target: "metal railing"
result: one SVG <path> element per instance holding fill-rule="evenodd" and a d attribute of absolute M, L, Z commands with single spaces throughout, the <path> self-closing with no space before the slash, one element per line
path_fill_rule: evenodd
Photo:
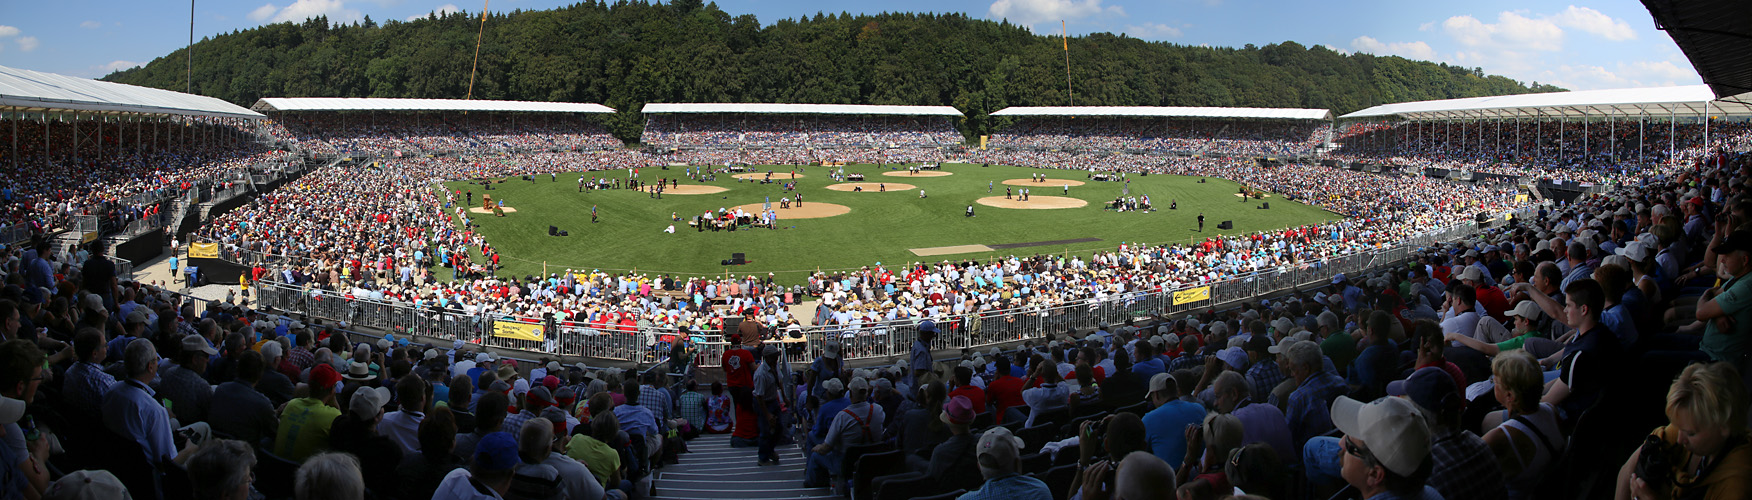
<path fill-rule="evenodd" d="M 936 321 L 939 333 L 931 346 L 933 350 L 971 348 L 1040 338 L 1047 334 L 1093 328 L 1102 323 L 1119 324 L 1127 319 L 1155 315 L 1175 315 L 1305 286 L 1330 283 L 1332 276 L 1367 272 L 1408 261 L 1417 249 L 1439 242 L 1451 242 L 1478 233 L 1478 224 L 1469 222 L 1422 233 L 1377 250 L 1288 265 L 1210 283 L 1153 292 L 1131 292 L 1098 299 L 1084 298 L 1049 307 L 1031 307 L 938 317 Z M 275 276 L 257 283 L 260 304 L 280 310 L 406 335 L 413 334 L 544 353 L 651 364 L 662 360 L 680 331 L 668 328 L 588 324 L 547 318 L 528 318 L 415 307 L 412 303 L 378 301 L 283 283 Z M 787 333 L 786 353 L 795 361 L 806 362 L 814 358 L 828 340 L 840 341 L 845 360 L 904 357 L 918 337 L 917 319 L 881 323 L 812 325 Z M 698 366 L 716 366 L 729 344 L 721 331 L 695 329 L 684 334 L 696 346 Z M 542 341 L 519 340 L 493 335 L 498 320 L 541 325 Z M 1209 286 L 1206 298 L 1175 304 L 1174 293 Z M 274 258 L 257 254 L 243 257 L 271 262 Z"/>

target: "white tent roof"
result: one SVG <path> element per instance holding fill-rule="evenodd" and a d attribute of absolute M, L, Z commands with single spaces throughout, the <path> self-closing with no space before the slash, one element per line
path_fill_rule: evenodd
<path fill-rule="evenodd" d="M 961 117 L 965 115 L 953 107 L 948 106 L 874 105 L 806 104 L 732 103 L 650 103 L 643 106 L 642 113 L 650 114 L 699 113 L 789 114 L 868 115 L 947 116 Z"/>
<path fill-rule="evenodd" d="M 1223 107 L 1162 107 L 1140 106 L 1088 106 L 1084 107 L 1011 107 L 992 113 L 991 116 L 1079 116 L 1102 117 L 1166 117 L 1313 120 L 1327 120 L 1331 118 L 1331 111 L 1323 109 Z"/>
<path fill-rule="evenodd" d="M 261 98 L 251 108 L 258 111 L 463 111 L 498 112 L 579 113 L 614 113 L 614 109 L 599 104 L 579 103 L 484 100 L 377 98 Z"/>
<path fill-rule="evenodd" d="M 1735 102 L 1718 101 L 1707 85 L 1597 90 L 1482 97 L 1412 102 L 1381 105 L 1344 115 L 1340 119 L 1366 119 L 1396 116 L 1413 120 L 1420 119 L 1546 117 L 1621 117 L 1645 114 L 1656 116 L 1673 114 L 1695 116 L 1704 113 L 1738 115 L 1752 114 L 1752 106 Z"/>
<path fill-rule="evenodd" d="M 220 99 L 165 90 L 6 67 L 0 65 L 0 106 L 23 108 L 30 111 L 73 111 L 107 113 L 135 113 L 260 119 L 262 115 Z"/>

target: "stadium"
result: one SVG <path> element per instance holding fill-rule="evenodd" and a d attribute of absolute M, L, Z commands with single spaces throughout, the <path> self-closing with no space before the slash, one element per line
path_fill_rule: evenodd
<path fill-rule="evenodd" d="M 1752 79 L 1725 19 L 1649 4 L 1706 85 L 1519 93 L 1371 104 L 1347 109 L 1223 106 L 897 104 L 514 100 L 434 97 L 264 96 L 242 103 L 193 93 L 0 66 L 1 271 L 0 416 L 7 438 L 4 498 L 308 498 L 853 499 L 1111 498 L 1428 499 L 1752 498 L 1748 411 L 1751 269 Z"/>

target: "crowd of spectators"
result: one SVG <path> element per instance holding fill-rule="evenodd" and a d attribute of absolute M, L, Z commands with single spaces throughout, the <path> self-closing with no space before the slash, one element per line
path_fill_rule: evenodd
<path fill-rule="evenodd" d="M 1335 141 L 1343 146 L 1330 157 L 1347 160 L 1382 160 L 1394 165 L 1451 169 L 1561 181 L 1598 184 L 1635 182 L 1637 178 L 1665 174 L 1673 165 L 1683 165 L 1718 150 L 1741 151 L 1752 149 L 1752 124 L 1740 121 L 1711 122 L 1706 145 L 1704 123 L 1669 124 L 1660 121 L 1639 125 L 1636 121 L 1614 120 L 1584 122 L 1506 121 L 1359 123 L 1347 127 Z"/>
<path fill-rule="evenodd" d="M 759 148 L 915 147 L 935 147 L 961 144 L 963 138 L 951 121 L 943 117 L 840 115 L 734 115 L 712 114 L 657 114 L 648 116 L 641 143 L 664 147 Z"/>
<path fill-rule="evenodd" d="M 292 158 L 288 152 L 268 149 L 241 135 L 235 123 L 201 123 L 190 126 L 149 122 L 102 122 L 86 120 L 48 123 L 28 120 L 0 120 L 0 129 L 16 129 L 21 139 L 15 148 L 0 149 L 0 164 L 8 167 L 0 172 L 0 225 L 24 224 L 35 234 L 68 227 L 75 216 L 95 216 L 112 228 L 157 212 L 161 202 L 199 187 L 224 187 L 239 180 L 239 176 L 260 165 L 284 162 Z"/>
<path fill-rule="evenodd" d="M 1041 117 L 1021 119 L 990 137 L 991 148 L 1053 150 L 1069 149 L 1119 151 L 1134 150 L 1255 157 L 1290 157 L 1311 155 L 1326 138 L 1331 126 L 1314 120 L 1288 121 L 1193 120 L 1158 118 Z"/>
<path fill-rule="evenodd" d="M 301 113 L 280 115 L 263 127 L 268 134 L 315 154 L 352 154 L 382 156 L 399 156 L 432 153 L 472 153 L 546 151 L 583 151 L 619 148 L 621 144 L 599 124 L 586 118 L 494 113 L 449 114 L 403 113 Z"/>

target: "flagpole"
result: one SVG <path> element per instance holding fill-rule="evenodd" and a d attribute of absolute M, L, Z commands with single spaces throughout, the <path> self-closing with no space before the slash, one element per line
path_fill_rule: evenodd
<path fill-rule="evenodd" d="M 1067 94 L 1069 101 L 1069 105 L 1074 106 L 1074 93 L 1072 89 L 1070 67 L 1070 63 L 1068 51 L 1068 27 L 1065 21 L 1061 19 L 1061 39 L 1063 46 L 1065 56 L 1067 80 Z"/>
<path fill-rule="evenodd" d="M 478 67 L 478 62 L 480 49 L 484 35 L 484 26 L 487 16 L 490 0 L 484 0 L 480 26 L 477 32 L 477 45 L 471 69 L 469 84 L 465 99 L 472 100 L 472 89 L 475 79 L 475 74 Z"/>

